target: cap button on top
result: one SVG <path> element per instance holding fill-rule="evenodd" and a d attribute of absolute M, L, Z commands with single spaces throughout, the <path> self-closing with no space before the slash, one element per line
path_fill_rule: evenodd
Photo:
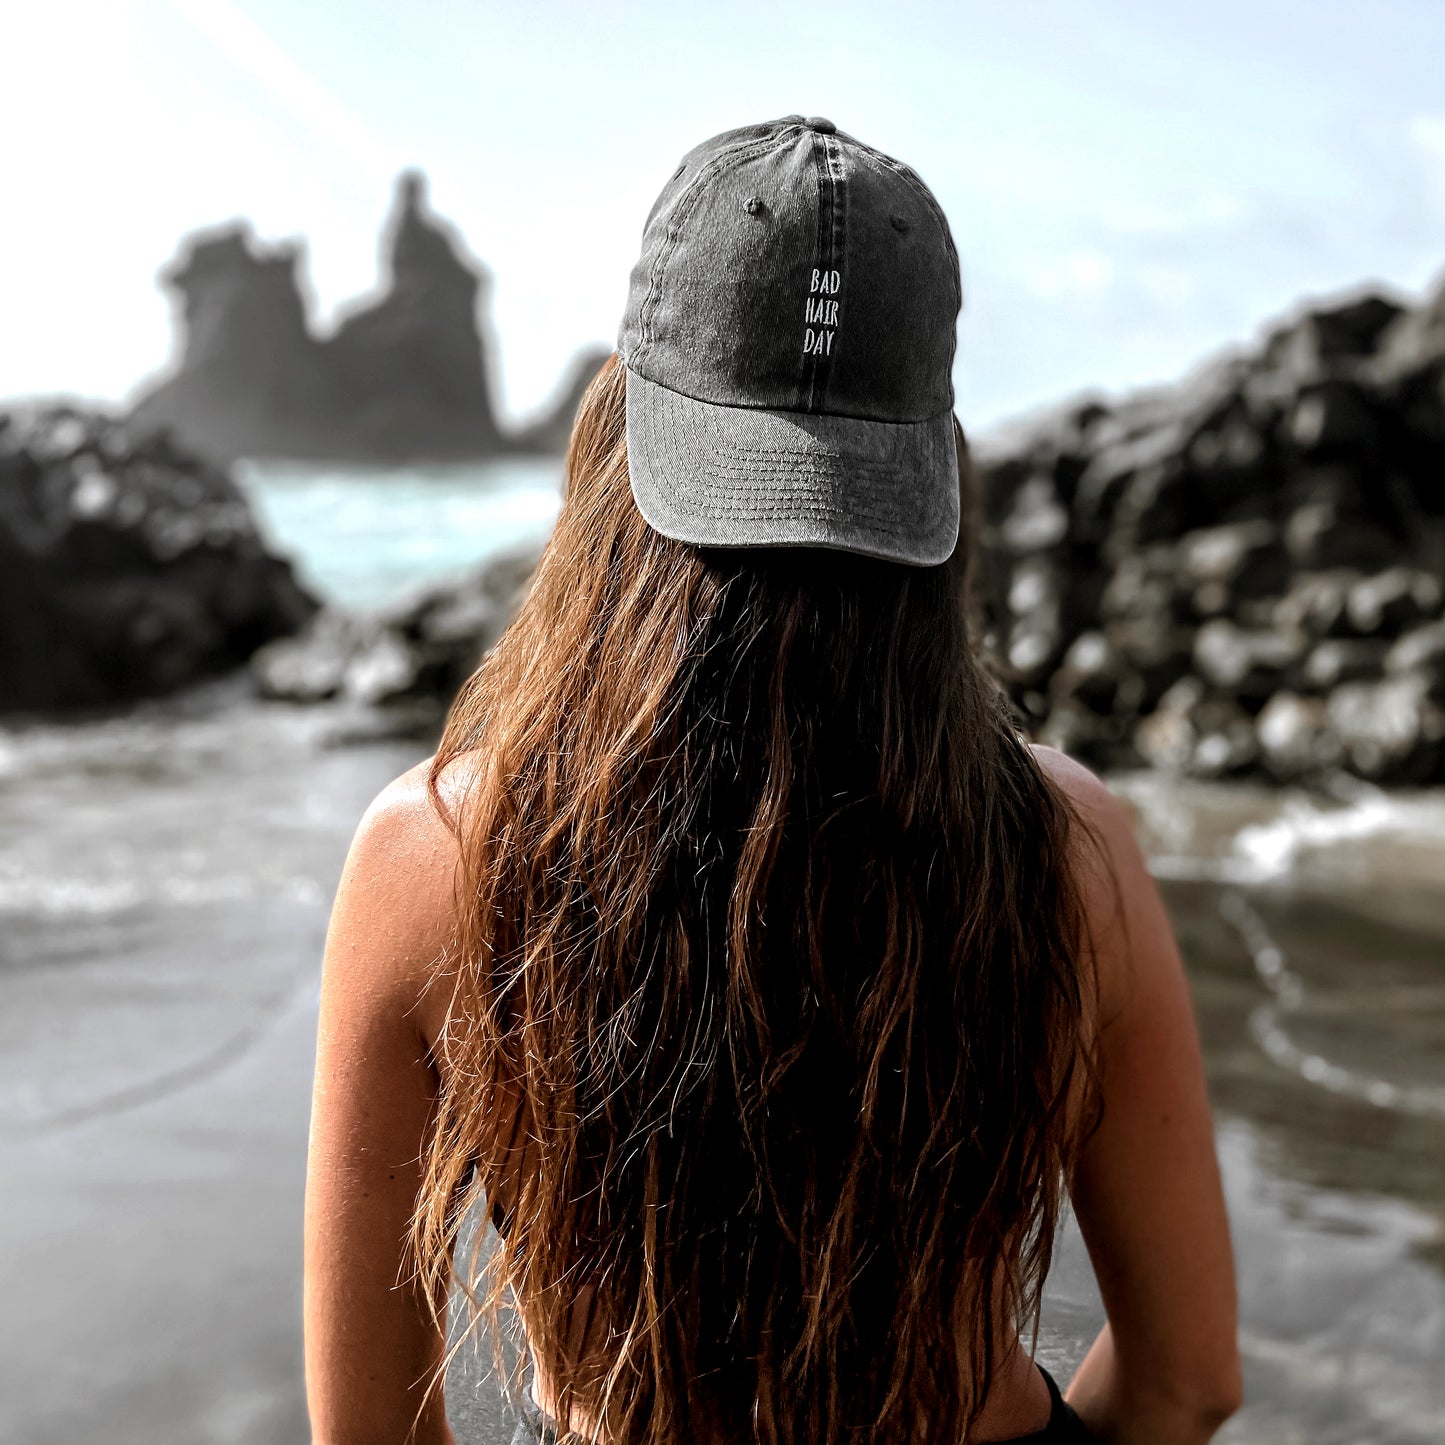
<path fill-rule="evenodd" d="M 812 116 L 804 120 L 804 125 L 814 131 L 826 135 L 836 133 L 836 125 L 830 120 L 824 117 Z"/>

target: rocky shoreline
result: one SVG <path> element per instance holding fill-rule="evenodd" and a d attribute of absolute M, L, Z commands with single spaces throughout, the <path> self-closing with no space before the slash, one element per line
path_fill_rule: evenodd
<path fill-rule="evenodd" d="M 982 497 L 979 603 L 986 644 L 1024 723 L 1035 735 L 1101 767 L 1149 766 L 1198 777 L 1259 775 L 1278 781 L 1309 780 L 1342 769 L 1383 784 L 1445 782 L 1445 288 L 1444 284 L 1417 310 L 1374 294 L 1316 307 L 1269 331 L 1257 348 L 1218 361 L 1178 384 L 1119 400 L 1079 401 L 986 440 L 975 449 Z"/>
<path fill-rule="evenodd" d="M 1104 769 L 1146 766 L 1201 778 L 1256 776 L 1279 782 L 1316 782 L 1342 770 L 1388 786 L 1445 782 L 1445 287 L 1417 310 L 1372 294 L 1311 309 L 1270 331 L 1256 349 L 1218 361 L 1180 384 L 1116 401 L 1086 399 L 987 438 L 974 449 L 981 491 L 978 626 L 993 664 L 1029 733 Z M 535 558 L 522 554 L 364 620 L 323 613 L 299 638 L 272 644 L 255 661 L 265 695 L 303 701 L 343 696 L 428 725 L 505 623 Z"/>
<path fill-rule="evenodd" d="M 1308 784 L 1344 770 L 1385 786 L 1445 783 L 1445 284 L 1419 308 L 1369 294 L 1310 308 L 1268 331 L 1257 346 L 1212 363 L 1180 383 L 1123 398 L 1079 400 L 977 441 L 978 633 L 1026 731 L 1104 769 L 1151 767 L 1193 777 L 1247 777 Z M 536 560 L 535 548 L 494 558 L 468 575 L 367 615 L 317 607 L 283 561 L 267 554 L 244 498 L 230 478 L 157 433 L 141 437 L 115 419 L 58 406 L 0 416 L 0 610 L 1 710 L 65 710 L 156 694 L 247 661 L 261 696 L 299 703 L 348 702 L 362 734 L 434 731 L 454 693 L 509 620 Z"/>

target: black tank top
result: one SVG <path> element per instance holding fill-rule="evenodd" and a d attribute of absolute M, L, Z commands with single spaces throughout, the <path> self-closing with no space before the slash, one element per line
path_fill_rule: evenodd
<path fill-rule="evenodd" d="M 1056 1382 L 1047 1370 L 1036 1365 L 1044 1379 L 1051 1399 L 1051 1414 L 1048 1422 L 1042 1430 L 1006 1441 L 991 1442 L 991 1445 L 1098 1445 L 1097 1438 L 1063 1399 Z M 557 1424 L 538 1407 L 527 1389 L 521 1397 L 521 1413 L 510 1445 L 557 1445 L 561 1432 Z"/>

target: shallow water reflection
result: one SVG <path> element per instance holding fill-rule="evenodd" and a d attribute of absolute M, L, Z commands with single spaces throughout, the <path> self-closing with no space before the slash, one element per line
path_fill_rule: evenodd
<path fill-rule="evenodd" d="M 299 1314 L 300 1213 L 317 969 L 328 903 L 351 830 L 369 796 L 418 755 L 412 744 L 334 747 L 340 718 L 259 706 L 221 689 L 107 724 L 0 732 L 0 1121 L 8 1165 L 0 1215 L 7 1289 L 0 1307 L 0 1442 L 93 1445 L 173 1439 L 260 1444 L 303 1441 Z M 1437 1106 L 1445 1086 L 1445 797 L 1320 799 L 1132 778 L 1117 784 L 1135 802 L 1187 956 L 1206 1048 L 1240 1268 L 1249 1403 L 1222 1438 L 1235 1444 L 1438 1445 L 1445 1431 L 1445 1119 Z M 1099 1324 L 1099 1306 L 1076 1230 L 1068 1228 L 1047 1296 L 1041 1357 L 1065 1374 Z M 509 1438 L 505 1412 L 477 1368 L 455 1385 L 471 1399 L 461 1440 Z"/>

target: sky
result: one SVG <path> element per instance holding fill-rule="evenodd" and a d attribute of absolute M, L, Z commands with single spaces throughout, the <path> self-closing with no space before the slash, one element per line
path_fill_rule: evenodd
<path fill-rule="evenodd" d="M 318 331 L 377 283 L 378 239 L 399 170 L 424 169 L 435 209 L 455 223 L 492 278 L 484 305 L 499 410 L 517 420 L 545 405 L 580 348 L 613 341 L 647 209 L 687 148 L 722 129 L 793 112 L 819 116 L 912 164 L 940 197 L 960 250 L 965 296 L 955 382 L 964 425 L 980 428 L 1086 389 L 1119 390 L 1176 377 L 1300 303 L 1376 284 L 1413 298 L 1445 276 L 1445 4 L 1438 0 L 1189 0 L 1045 0 L 855 3 L 505 0 L 51 0 L 7 7 L 0 124 L 5 223 L 0 229 L 0 397 L 63 394 L 120 403 L 173 355 L 171 308 L 155 278 L 189 231 L 247 217 L 262 240 L 305 238 L 304 271 Z"/>

